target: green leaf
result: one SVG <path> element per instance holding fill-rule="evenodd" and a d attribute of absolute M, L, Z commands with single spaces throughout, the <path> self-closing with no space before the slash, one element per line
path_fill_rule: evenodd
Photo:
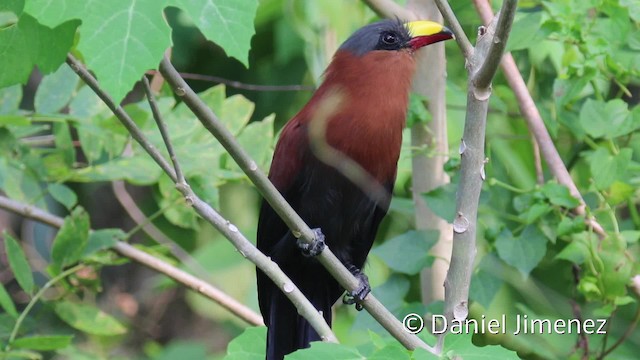
<path fill-rule="evenodd" d="M 63 158 L 64 161 L 59 165 L 65 173 L 74 166 L 76 159 L 76 152 L 74 144 L 70 130 L 70 126 L 65 122 L 62 122 L 53 124 L 53 132 L 56 148 Z"/>
<path fill-rule="evenodd" d="M 640 3 L 639 3 L 635 0 L 620 0 L 620 4 L 624 7 L 628 8 L 629 14 L 631 18 L 632 19 L 637 22 L 640 22 Z"/>
<path fill-rule="evenodd" d="M 24 116 L 16 115 L 0 115 L 0 126 L 27 126 L 31 124 L 31 123 L 30 119 Z"/>
<path fill-rule="evenodd" d="M 596 100 L 588 99 L 582 107 L 580 114 L 580 123 L 586 133 L 595 138 L 603 137 L 612 138 L 625 135 L 632 132 L 638 128 L 640 124 L 628 110 L 628 105 L 620 99 L 616 99 L 606 102 Z"/>
<path fill-rule="evenodd" d="M 54 309 L 59 318 L 74 328 L 89 334 L 109 336 L 124 334 L 127 329 L 115 319 L 94 306 L 66 301 L 61 301 L 56 303 Z"/>
<path fill-rule="evenodd" d="M 514 237 L 508 229 L 504 229 L 498 236 L 495 243 L 499 257 L 508 264 L 516 268 L 526 277 L 543 258 L 546 252 L 546 248 L 547 240 L 543 233 L 534 225 L 528 225 L 518 237 Z"/>
<path fill-rule="evenodd" d="M 362 360 L 366 358 L 355 348 L 340 344 L 324 342 L 312 342 L 310 348 L 298 350 L 285 358 L 288 360 L 296 360 L 319 359 L 346 360 Z"/>
<path fill-rule="evenodd" d="M 25 6 L 25 11 L 35 17 L 44 25 L 53 26 L 71 19 L 82 19 L 78 49 L 83 55 L 88 68 L 93 70 L 104 89 L 118 104 L 147 69 L 156 68 L 164 52 L 170 45 L 170 32 L 163 15 L 163 8 L 167 5 L 167 1 L 149 0 L 139 0 L 135 1 L 123 0 L 104 1 L 96 0 L 59 0 L 54 2 L 47 0 L 32 0 Z"/>
<path fill-rule="evenodd" d="M 425 123 L 430 122 L 432 118 L 430 113 L 425 105 L 426 98 L 415 93 L 411 91 L 409 99 L 409 104 L 407 116 L 406 127 L 411 128 L 414 124 L 421 123 Z"/>
<path fill-rule="evenodd" d="M 34 289 L 34 281 L 32 272 L 23 250 L 17 240 L 11 236 L 8 232 L 3 231 L 4 242 L 5 244 L 5 249 L 9 263 L 9 265 L 18 283 L 27 294 L 32 294 Z"/>
<path fill-rule="evenodd" d="M 60 67 L 73 43 L 75 32 L 79 22 L 73 21 L 62 23 L 53 28 L 40 25 L 33 17 L 23 13 L 20 17 L 17 24 L 4 29 L 0 29 L 0 56 L 3 68 L 0 74 L 0 88 L 15 84 L 25 84 L 34 66 L 38 65 L 40 71 L 46 74 L 53 72 Z"/>
<path fill-rule="evenodd" d="M 387 265 L 394 271 L 411 275 L 416 274 L 422 270 L 430 262 L 430 257 L 429 252 L 432 246 L 437 242 L 439 235 L 439 231 L 418 231 L 412 230 L 388 240 L 373 250 L 373 253 L 382 258 Z"/>
<path fill-rule="evenodd" d="M 44 77 L 36 92 L 34 103 L 35 109 L 39 114 L 51 114 L 56 113 L 69 103 L 79 81 L 78 77 L 69 66 L 61 66 L 57 71 Z"/>
<path fill-rule="evenodd" d="M 550 182 L 542 186 L 541 191 L 553 205 L 564 207 L 570 209 L 577 207 L 580 203 L 578 199 L 574 198 L 570 193 L 569 189 L 565 186 L 560 184 Z"/>
<path fill-rule="evenodd" d="M 546 203 L 534 203 L 529 207 L 525 208 L 523 213 L 518 216 L 523 219 L 526 224 L 531 224 L 537 221 L 541 217 L 550 211 L 552 207 Z"/>
<path fill-rule="evenodd" d="M 620 234 L 623 240 L 628 244 L 632 244 L 637 243 L 640 239 L 640 231 L 636 230 L 625 230 L 620 232 Z"/>
<path fill-rule="evenodd" d="M 456 202 L 456 198 L 457 184 L 453 183 L 449 183 L 423 194 L 423 196 L 429 207 L 435 214 L 447 221 L 450 222 L 454 221 Z"/>
<path fill-rule="evenodd" d="M 42 351 L 51 351 L 60 349 L 65 348 L 70 345 L 73 338 L 72 334 L 67 336 L 61 335 L 57 335 L 55 336 L 35 336 L 19 338 L 12 342 L 10 346 L 17 348 L 28 349 Z"/>
<path fill-rule="evenodd" d="M 18 85 L 12 86 L 0 89 L 0 114 L 13 114 L 18 110 L 20 102 L 22 98 L 22 86 Z"/>
<path fill-rule="evenodd" d="M 246 66 L 248 66 L 248 54 L 250 47 L 251 38 L 255 32 L 253 24 L 253 19 L 255 18 L 258 5 L 258 0 L 204 0 L 200 1 L 192 0 L 171 0 L 170 3 L 174 4 L 182 9 L 190 17 L 206 38 L 214 42 L 222 47 L 228 55 L 236 58 Z M 207 13 L 207 17 L 202 15 Z"/>
<path fill-rule="evenodd" d="M 67 265 L 74 263 L 80 259 L 88 242 L 90 224 L 89 223 L 89 216 L 85 210 L 79 206 L 74 209 L 71 215 L 66 217 L 64 223 L 58 232 L 53 242 L 52 249 L 52 260 L 54 265 L 59 269 Z"/>
<path fill-rule="evenodd" d="M 225 99 L 222 107 L 220 111 L 218 111 L 218 115 L 223 122 L 225 126 L 233 135 L 237 136 L 244 127 L 248 124 L 255 107 L 254 104 L 243 96 L 238 94 Z"/>
<path fill-rule="evenodd" d="M 636 189 L 635 187 L 628 184 L 624 182 L 618 181 L 614 181 L 610 187 L 608 197 L 607 195 L 606 200 L 610 205 L 615 206 L 625 202 L 632 197 Z"/>
<path fill-rule="evenodd" d="M 115 229 L 104 229 L 96 230 L 91 232 L 86 246 L 82 255 L 83 258 L 85 258 L 95 253 L 95 252 L 113 247 L 117 242 L 125 237 L 125 233 L 120 229 L 113 228 Z"/>
<path fill-rule="evenodd" d="M 18 314 L 14 303 L 3 284 L 0 281 L 0 307 L 2 307 L 6 312 L 8 314 L 14 318 L 18 318 Z"/>
<path fill-rule="evenodd" d="M 529 48 L 539 44 L 543 37 L 540 31 L 539 32 L 542 18 L 542 11 L 534 11 L 536 12 L 523 13 L 519 13 L 513 24 L 511 33 L 509 35 L 507 46 L 504 52 L 509 52 L 517 50 Z"/>
<path fill-rule="evenodd" d="M 17 16 L 21 14 L 24 7 L 24 0 L 4 0 L 0 5 L 0 12 L 10 12 Z"/>
<path fill-rule="evenodd" d="M 632 157 L 632 149 L 623 147 L 617 155 L 610 154 L 609 150 L 603 147 L 600 147 L 589 156 L 589 162 L 591 173 L 597 189 L 601 190 L 605 190 L 617 180 L 622 178 L 626 173 Z"/>
<path fill-rule="evenodd" d="M 584 216 L 579 216 L 572 218 L 568 216 L 564 216 L 561 220 L 557 227 L 557 236 L 563 236 L 572 234 L 580 232 L 584 230 L 586 226 Z"/>
<path fill-rule="evenodd" d="M 403 347 L 398 343 L 392 343 L 382 348 L 377 350 L 370 355 L 365 358 L 371 360 L 389 360 L 404 359 L 409 360 L 411 359 L 411 355 L 408 350 Z"/>
<path fill-rule="evenodd" d="M 244 128 L 238 137 L 239 144 L 246 150 L 248 154 L 260 167 L 265 168 L 267 163 L 270 159 L 269 154 L 270 154 L 274 136 L 273 129 L 275 115 L 271 115 L 260 121 L 251 123 L 248 126 Z M 234 163 L 234 167 L 236 167 L 235 162 Z"/>
<path fill-rule="evenodd" d="M 587 246 L 584 242 L 574 239 L 558 253 L 555 257 L 555 259 L 561 259 L 566 260 L 578 265 L 583 264 L 586 259 L 590 258 L 590 254 L 589 250 Z"/>
<path fill-rule="evenodd" d="M 48 190 L 50 194 L 55 200 L 59 202 L 63 205 L 70 211 L 77 203 L 77 197 L 75 193 L 68 187 L 62 184 L 52 183 L 48 185 Z"/>
<path fill-rule="evenodd" d="M 516 352 L 507 349 L 497 345 L 491 345 L 479 347 L 472 343 L 473 330 L 468 333 L 458 334 L 450 334 L 446 336 L 444 354 L 445 352 L 450 359 L 479 360 L 517 360 L 519 357 Z"/>
<path fill-rule="evenodd" d="M 224 360 L 263 360 L 265 357 L 265 349 L 264 345 L 266 342 L 266 335 L 267 329 L 263 325 L 262 327 L 247 327 L 242 334 L 232 340 L 227 347 L 227 354 Z"/>
<path fill-rule="evenodd" d="M 186 359 L 207 359 L 207 348 L 204 343 L 180 341 L 172 341 L 169 345 L 165 346 L 162 352 L 158 355 L 151 358 L 154 360 L 163 360 Z"/>
<path fill-rule="evenodd" d="M 473 276 L 470 287 L 470 295 L 473 300 L 476 301 L 486 308 L 488 308 L 503 284 L 502 280 L 487 271 L 480 270 L 476 273 Z"/>

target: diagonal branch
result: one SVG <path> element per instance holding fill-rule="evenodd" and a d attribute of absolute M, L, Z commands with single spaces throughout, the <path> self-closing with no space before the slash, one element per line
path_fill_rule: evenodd
<path fill-rule="evenodd" d="M 223 146 L 253 183 L 264 198 L 284 221 L 295 236 L 306 243 L 311 244 L 315 241 L 315 234 L 286 201 L 280 193 L 239 144 L 233 136 L 224 126 L 211 109 L 206 106 L 184 80 L 166 57 L 160 62 L 160 71 L 176 93 L 192 111 L 200 121 Z M 423 348 L 429 351 L 434 352 L 432 348 L 415 335 L 407 332 L 403 325 L 370 293 L 363 302 L 364 307 L 385 329 L 408 349 Z M 351 292 L 358 287 L 359 282 L 331 251 L 328 247 L 317 256 L 318 260 L 340 284 L 344 288 Z"/>
<path fill-rule="evenodd" d="M 443 17 L 445 21 L 448 25 L 455 35 L 456 39 L 455 39 L 465 58 L 465 59 L 469 59 L 473 54 L 474 48 L 463 29 L 453 11 L 450 5 L 447 0 L 434 0 Z"/>
<path fill-rule="evenodd" d="M 219 304 L 226 309 L 248 323 L 257 326 L 264 325 L 261 316 L 246 306 L 212 285 L 132 246 L 119 240 L 113 248 L 122 255 L 159 272 L 165 275 L 179 283 L 197 292 Z M 8 198 L 4 196 L 0 196 L 0 208 L 13 212 L 54 227 L 59 228 L 63 225 L 64 219 L 37 207 L 19 202 Z"/>
<path fill-rule="evenodd" d="M 243 234 L 239 232 L 237 227 L 224 218 L 196 195 L 187 183 L 177 183 L 178 179 L 174 171 L 168 164 L 157 148 L 153 146 L 124 110 L 113 102 L 111 98 L 101 89 L 97 81 L 72 55 L 68 54 L 67 63 L 105 103 L 146 151 L 176 184 L 176 188 L 184 195 L 187 202 L 193 206 L 197 213 L 211 224 L 228 239 L 229 239 L 239 252 L 267 274 L 283 291 L 297 309 L 300 315 L 304 317 L 325 341 L 337 342 L 335 336 L 322 316 L 295 285 L 274 262 L 259 251 Z"/>

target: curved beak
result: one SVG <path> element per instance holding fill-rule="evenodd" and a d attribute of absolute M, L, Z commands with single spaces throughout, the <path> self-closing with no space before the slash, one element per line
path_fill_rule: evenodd
<path fill-rule="evenodd" d="M 413 21 L 405 24 L 411 36 L 409 44 L 413 50 L 416 50 L 427 45 L 455 38 L 453 34 L 449 29 L 438 23 L 430 21 Z"/>

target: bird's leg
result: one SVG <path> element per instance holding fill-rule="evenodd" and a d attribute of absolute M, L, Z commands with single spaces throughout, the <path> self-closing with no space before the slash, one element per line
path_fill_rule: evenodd
<path fill-rule="evenodd" d="M 314 233 L 314 241 L 310 244 L 300 239 L 297 240 L 297 245 L 301 250 L 303 255 L 307 257 L 314 257 L 320 254 L 324 250 L 325 246 L 325 237 L 320 228 L 312 229 Z"/>
<path fill-rule="evenodd" d="M 345 294 L 343 298 L 343 303 L 348 305 L 355 304 L 356 310 L 361 311 L 363 307 L 362 303 L 366 297 L 371 291 L 371 288 L 369 283 L 368 278 L 362 271 L 355 266 L 351 264 L 348 268 L 351 273 L 358 279 L 359 283 L 358 287 L 353 291 Z"/>

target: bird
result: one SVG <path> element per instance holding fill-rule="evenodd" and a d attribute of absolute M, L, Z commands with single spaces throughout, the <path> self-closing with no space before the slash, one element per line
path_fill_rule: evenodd
<path fill-rule="evenodd" d="M 362 268 L 373 243 L 380 223 L 388 210 L 396 175 L 412 79 L 415 69 L 415 53 L 424 46 L 453 38 L 452 32 L 441 24 L 426 20 L 405 22 L 394 18 L 368 24 L 355 32 L 338 48 L 324 73 L 322 82 L 305 106 L 284 125 L 275 148 L 268 177 L 284 198 L 326 245 L 360 282 L 357 289 L 343 298 L 344 303 L 355 304 L 359 311 L 362 302 L 371 289 Z M 259 214 L 256 247 L 279 266 L 331 325 L 332 307 L 345 291 L 313 255 L 322 250 L 322 242 L 315 248 L 304 247 L 268 202 L 263 200 Z M 321 340 L 320 336 L 299 313 L 283 292 L 283 284 L 275 284 L 258 268 L 257 283 L 259 307 L 267 328 L 266 360 L 278 360 L 297 349 L 309 347 L 311 342 Z M 333 152 L 357 165 L 387 196 L 373 196 L 325 156 L 319 154 L 312 135 L 315 123 L 322 123 L 321 141 Z"/>

